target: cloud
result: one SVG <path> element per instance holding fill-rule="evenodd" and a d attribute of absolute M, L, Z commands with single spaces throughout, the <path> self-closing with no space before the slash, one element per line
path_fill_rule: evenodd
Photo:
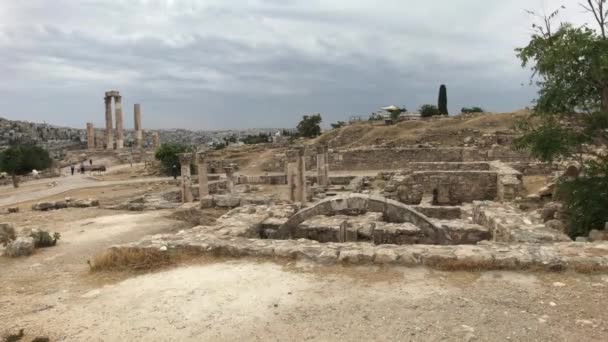
<path fill-rule="evenodd" d="M 87 120 L 101 124 L 103 119 L 102 94 L 107 89 L 120 89 L 126 106 L 139 101 L 144 109 L 144 124 L 151 128 L 176 127 L 211 129 L 245 127 L 272 127 L 293 126 L 304 113 L 322 112 L 326 124 L 355 115 L 365 115 L 385 105 L 395 104 L 414 109 L 422 104 L 435 102 L 439 85 L 447 83 L 450 109 L 453 113 L 462 106 L 479 105 L 495 111 L 513 110 L 529 104 L 536 90 L 520 84 L 528 82 L 529 72 L 521 69 L 512 50 L 528 40 L 530 19 L 522 9 L 541 8 L 542 1 L 517 0 L 505 2 L 477 0 L 427 3 L 401 0 L 372 1 L 368 0 L 254 0 L 248 1 L 196 0 L 55 0 L 4 0 L 0 13 L 0 73 L 5 80 L 0 85 L 0 113 L 12 118 L 40 120 L 82 127 Z M 550 9 L 558 6 L 562 1 L 548 0 L 544 4 Z M 580 11 L 574 11 L 573 18 L 581 21 Z"/>

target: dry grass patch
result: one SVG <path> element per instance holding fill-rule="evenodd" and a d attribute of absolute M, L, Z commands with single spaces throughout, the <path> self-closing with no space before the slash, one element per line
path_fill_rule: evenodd
<path fill-rule="evenodd" d="M 189 260 L 201 255 L 194 250 L 184 249 L 163 251 L 156 248 L 144 248 L 126 247 L 124 248 L 111 248 L 103 252 L 96 254 L 89 262 L 90 272 L 111 271 L 133 271 L 137 272 L 148 271 L 174 266 L 181 262 Z"/>

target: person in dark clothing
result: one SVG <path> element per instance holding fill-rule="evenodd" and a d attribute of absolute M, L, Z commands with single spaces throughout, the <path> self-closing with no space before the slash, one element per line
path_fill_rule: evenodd
<path fill-rule="evenodd" d="M 172 173 L 174 180 L 176 180 L 178 175 L 178 170 L 177 165 L 173 164 L 172 169 Z"/>
<path fill-rule="evenodd" d="M 85 172 L 85 167 L 83 162 L 81 162 L 80 166 L 80 170 L 81 174 L 84 174 Z"/>
<path fill-rule="evenodd" d="M 75 172 L 75 166 L 73 163 L 70 167 L 71 171 L 71 175 L 73 176 Z"/>
<path fill-rule="evenodd" d="M 94 165 L 93 164 L 93 163 L 92 159 L 89 160 L 90 166 Z"/>

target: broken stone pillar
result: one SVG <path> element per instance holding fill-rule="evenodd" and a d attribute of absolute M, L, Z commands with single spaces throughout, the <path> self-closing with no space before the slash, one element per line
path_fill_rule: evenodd
<path fill-rule="evenodd" d="M 105 140 L 104 133 L 100 132 L 96 132 L 95 137 L 95 148 L 99 149 L 103 149 Z"/>
<path fill-rule="evenodd" d="M 328 149 L 326 145 L 322 145 L 317 147 L 317 184 L 321 187 L 325 188 L 329 186 L 328 165 Z"/>
<path fill-rule="evenodd" d="M 159 148 L 161 144 L 160 141 L 160 137 L 158 132 L 153 132 L 152 135 L 152 145 L 155 150 Z"/>
<path fill-rule="evenodd" d="M 225 170 L 227 180 L 226 184 L 227 192 L 229 193 L 233 193 L 234 189 L 234 168 L 232 167 L 224 167 L 224 172 Z"/>
<path fill-rule="evenodd" d="M 306 189 L 305 172 L 304 151 L 304 147 L 299 147 L 287 151 L 286 157 L 287 161 L 287 174 L 289 198 L 290 201 L 297 202 L 306 203 Z"/>
<path fill-rule="evenodd" d="M 115 96 L 115 109 L 116 131 L 116 149 L 124 149 L 124 143 L 123 120 L 123 116 L 122 109 L 121 96 Z"/>
<path fill-rule="evenodd" d="M 114 144 L 113 133 L 112 110 L 111 106 L 112 96 L 106 96 L 104 100 L 105 102 L 105 120 L 106 124 L 105 131 L 105 139 L 106 149 L 113 149 Z"/>
<path fill-rule="evenodd" d="M 141 148 L 142 148 L 143 144 L 143 134 L 141 122 L 141 108 L 140 104 L 134 104 L 134 123 L 135 139 L 135 143 L 136 147 Z"/>
<path fill-rule="evenodd" d="M 197 165 L 198 169 L 199 187 L 199 195 L 201 199 L 209 195 L 209 190 L 207 172 L 207 167 L 206 158 L 207 160 L 206 152 L 199 152 L 197 156 L 198 156 Z"/>
<path fill-rule="evenodd" d="M 188 203 L 193 202 L 193 196 L 191 188 L 192 184 L 191 179 L 191 171 L 190 167 L 192 160 L 192 155 L 189 153 L 182 153 L 184 154 L 179 154 L 179 158 L 181 166 L 181 183 L 182 203 Z"/>
<path fill-rule="evenodd" d="M 306 188 L 306 182 L 305 163 L 304 154 L 305 150 L 304 147 L 297 147 L 298 156 L 297 165 L 296 190 L 296 200 L 304 205 L 307 201 Z"/>
<path fill-rule="evenodd" d="M 94 127 L 93 123 L 87 123 L 86 127 L 87 147 L 90 150 L 95 148 L 95 134 Z"/>
<path fill-rule="evenodd" d="M 287 177 L 288 191 L 288 199 L 293 202 L 296 202 L 296 178 L 297 168 L 298 152 L 295 150 L 288 150 L 286 153 Z"/>

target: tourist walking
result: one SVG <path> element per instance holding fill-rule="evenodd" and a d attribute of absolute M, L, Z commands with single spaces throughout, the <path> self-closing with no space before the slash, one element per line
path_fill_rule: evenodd
<path fill-rule="evenodd" d="M 172 173 L 174 180 L 177 180 L 178 173 L 177 170 L 177 165 L 175 164 L 173 164 L 172 169 Z"/>
<path fill-rule="evenodd" d="M 80 167 L 80 173 L 84 175 L 85 171 L 85 169 L 84 162 L 81 162 Z"/>
<path fill-rule="evenodd" d="M 73 163 L 70 167 L 71 171 L 71 175 L 73 176 L 75 172 L 75 166 Z"/>

